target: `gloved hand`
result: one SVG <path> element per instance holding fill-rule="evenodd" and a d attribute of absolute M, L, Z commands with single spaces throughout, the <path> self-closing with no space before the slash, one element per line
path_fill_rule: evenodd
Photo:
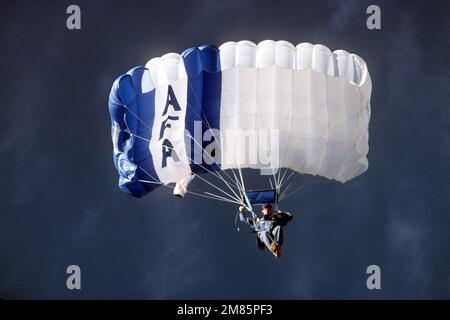
<path fill-rule="evenodd" d="M 242 213 L 246 212 L 245 211 L 245 207 L 244 206 L 240 206 L 239 208 L 239 212 Z"/>

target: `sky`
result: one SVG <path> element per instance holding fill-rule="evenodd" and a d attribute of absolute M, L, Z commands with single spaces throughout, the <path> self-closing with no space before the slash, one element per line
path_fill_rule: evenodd
<path fill-rule="evenodd" d="M 0 7 L 0 169 L 0 298 L 8 299 L 450 299 L 450 77 L 450 1 L 331 1 L 197 0 L 183 1 L 21 1 L 2 3 Z M 234 205 L 189 196 L 182 200 L 175 199 L 167 188 L 160 188 L 138 200 L 124 194 L 117 188 L 118 176 L 113 164 L 109 114 L 107 106 L 109 91 L 116 77 L 137 65 L 144 65 L 150 58 L 206 43 L 215 45 L 244 39 L 256 42 L 266 39 L 319 43 L 357 53 L 367 62 L 373 84 L 371 105 L 369 167 L 366 173 L 346 183 L 309 183 L 314 177 L 298 176 L 297 180 L 306 187 L 283 203 L 282 209 L 292 212 L 295 218 L 285 229 L 285 243 L 281 261 L 256 249 L 254 235 L 243 228 L 237 233 L 234 223 L 236 209 Z M 81 30 L 68 30 L 66 9 L 71 3 L 81 7 Z M 366 9 L 372 3 L 381 8 L 381 30 L 368 30 Z M 81 290 L 68 290 L 66 268 L 74 264 L 81 268 Z M 377 264 L 381 270 L 381 290 L 368 290 L 366 268 Z M 245 180 L 257 185 L 257 178 L 249 172 Z"/>

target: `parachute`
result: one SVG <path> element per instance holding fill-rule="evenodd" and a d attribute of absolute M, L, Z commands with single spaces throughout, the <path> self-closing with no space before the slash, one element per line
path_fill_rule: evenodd
<path fill-rule="evenodd" d="M 249 41 L 227 42 L 218 48 L 210 45 L 189 48 L 181 54 L 171 53 L 150 60 L 146 65 L 133 68 L 114 81 L 109 98 L 109 109 L 112 125 L 113 159 L 119 175 L 119 188 L 126 193 L 139 198 L 162 185 L 173 188 L 175 196 L 184 197 L 186 193 L 247 206 L 265 201 L 276 203 L 283 199 L 284 186 L 294 173 L 316 175 L 341 182 L 345 182 L 365 172 L 368 167 L 368 131 L 370 116 L 371 79 L 366 64 L 363 59 L 344 50 L 333 51 L 320 44 L 301 43 L 295 46 L 286 41 L 265 40 L 257 44 Z M 270 185 L 260 192 L 246 189 L 243 172 L 245 168 L 256 169 L 268 176 Z M 218 194 L 205 191 L 196 192 L 189 190 L 189 183 L 197 176 Z M 211 182 L 210 176 L 218 181 Z"/>

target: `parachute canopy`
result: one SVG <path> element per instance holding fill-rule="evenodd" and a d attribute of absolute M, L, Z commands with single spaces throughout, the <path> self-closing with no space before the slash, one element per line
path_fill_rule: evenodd
<path fill-rule="evenodd" d="M 302 43 L 295 46 L 288 42 L 265 40 L 257 45 L 250 41 L 228 42 L 217 48 L 211 45 L 189 48 L 181 54 L 171 53 L 149 60 L 147 65 L 133 68 L 114 82 L 109 99 L 115 164 L 120 177 L 119 186 L 126 193 L 140 197 L 159 186 L 177 183 L 175 193 L 182 197 L 188 190 L 188 185 L 193 176 L 209 173 L 226 183 L 232 192 L 221 190 L 221 196 L 207 195 L 240 201 L 246 186 L 240 171 L 245 168 L 261 169 L 261 173 L 274 176 L 272 189 L 279 191 L 286 174 L 280 172 L 281 167 L 294 173 L 317 175 L 342 182 L 347 181 L 368 170 L 368 131 L 370 112 L 371 80 L 366 64 L 363 59 L 344 50 L 332 51 L 325 46 Z M 261 194 L 254 198 L 247 196 L 257 203 L 268 194 Z"/>

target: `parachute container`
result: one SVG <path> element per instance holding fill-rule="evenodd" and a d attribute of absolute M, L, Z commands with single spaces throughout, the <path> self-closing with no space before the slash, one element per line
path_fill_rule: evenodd
<path fill-rule="evenodd" d="M 253 205 L 263 205 L 267 203 L 277 204 L 278 200 L 278 191 L 276 190 L 255 190 L 253 191 L 246 191 L 245 193 L 250 204 Z M 243 200 L 246 201 L 245 197 Z"/>

